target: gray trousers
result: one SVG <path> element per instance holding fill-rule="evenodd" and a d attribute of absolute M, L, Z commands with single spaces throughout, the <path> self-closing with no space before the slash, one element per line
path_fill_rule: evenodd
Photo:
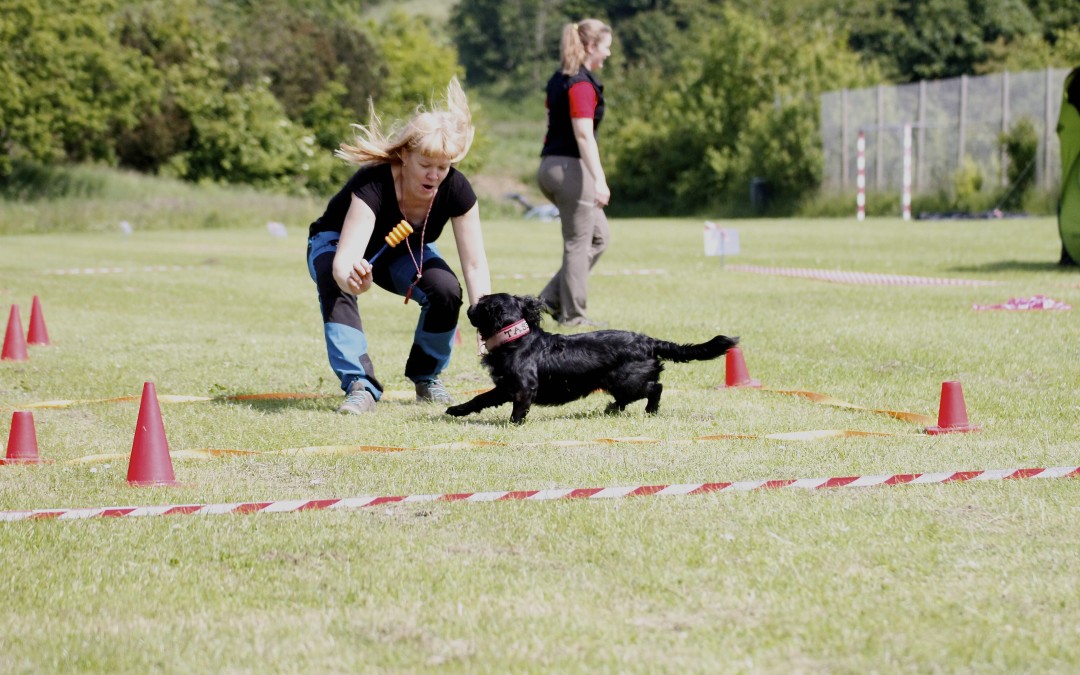
<path fill-rule="evenodd" d="M 586 316 L 589 272 L 607 247 L 610 236 L 608 221 L 602 208 L 595 202 L 595 180 L 585 167 L 582 159 L 566 156 L 548 156 L 543 158 L 538 171 L 538 183 L 543 194 L 557 206 L 560 215 L 563 243 L 562 266 L 541 292 L 539 298 L 553 308 L 559 321 L 568 321 Z"/>

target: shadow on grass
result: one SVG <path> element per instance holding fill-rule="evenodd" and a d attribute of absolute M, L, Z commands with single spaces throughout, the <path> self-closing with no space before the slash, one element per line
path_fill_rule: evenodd
<path fill-rule="evenodd" d="M 538 426 L 542 424 L 581 420 L 601 420 L 605 419 L 616 420 L 626 417 L 642 416 L 641 410 L 634 411 L 632 403 L 625 411 L 617 413 L 607 413 L 606 406 L 594 409 L 573 411 L 560 410 L 560 406 L 533 406 L 523 425 L 533 425 Z M 490 408 L 478 413 L 463 417 L 441 415 L 446 419 L 477 426 L 496 428 L 517 428 L 510 420 L 512 406 L 508 404 L 495 408 Z"/>
<path fill-rule="evenodd" d="M 1066 275 L 1076 276 L 1079 268 L 1060 265 L 1057 261 L 1034 261 L 1004 260 L 977 265 L 969 265 L 952 267 L 949 271 L 961 273 L 981 272 L 985 273 L 1004 272 L 1056 272 Z"/>
<path fill-rule="evenodd" d="M 331 400 L 339 397 L 330 395 L 315 394 L 299 396 L 275 398 L 255 396 L 250 397 L 242 395 L 223 396 L 213 399 L 214 403 L 224 405 L 248 407 L 259 412 L 270 413 L 281 413 L 289 411 L 318 411 L 333 412 L 337 406 Z"/>

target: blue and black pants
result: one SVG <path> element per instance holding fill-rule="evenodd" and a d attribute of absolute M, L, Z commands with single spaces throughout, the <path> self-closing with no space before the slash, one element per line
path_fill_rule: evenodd
<path fill-rule="evenodd" d="M 317 287 L 330 366 L 340 380 L 343 391 L 348 392 L 355 381 L 361 380 L 378 401 L 384 389 L 376 377 L 360 315 L 356 296 L 342 291 L 333 278 L 332 267 L 340 236 L 340 232 L 322 232 L 309 239 L 307 254 L 309 272 Z M 410 297 L 420 305 L 420 313 L 404 375 L 414 382 L 435 378 L 447 367 L 451 355 L 462 299 L 462 288 L 456 276 L 433 244 L 423 246 L 422 274 Z M 394 258 L 380 257 L 374 265 L 373 277 L 375 285 L 404 297 L 416 277 L 416 265 L 407 253 Z"/>

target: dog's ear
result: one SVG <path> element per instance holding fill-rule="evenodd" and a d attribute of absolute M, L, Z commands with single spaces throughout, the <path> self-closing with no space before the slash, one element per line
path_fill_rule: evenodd
<path fill-rule="evenodd" d="M 481 298 L 477 304 L 471 306 L 467 309 L 466 314 L 471 324 L 480 331 L 481 335 L 488 337 L 493 331 L 491 326 L 492 320 L 492 312 L 491 308 L 494 303 L 494 296 L 489 295 Z"/>
<path fill-rule="evenodd" d="M 542 316 L 541 309 L 543 305 L 541 300 L 532 296 L 519 296 L 518 300 L 522 313 L 522 317 L 530 327 L 538 328 L 542 321 Z"/>

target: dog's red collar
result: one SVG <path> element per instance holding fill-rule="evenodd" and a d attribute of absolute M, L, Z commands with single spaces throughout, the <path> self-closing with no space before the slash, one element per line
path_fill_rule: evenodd
<path fill-rule="evenodd" d="M 529 333 L 530 329 L 524 318 L 501 329 L 484 341 L 485 348 L 490 352 L 502 345 L 520 338 Z"/>

